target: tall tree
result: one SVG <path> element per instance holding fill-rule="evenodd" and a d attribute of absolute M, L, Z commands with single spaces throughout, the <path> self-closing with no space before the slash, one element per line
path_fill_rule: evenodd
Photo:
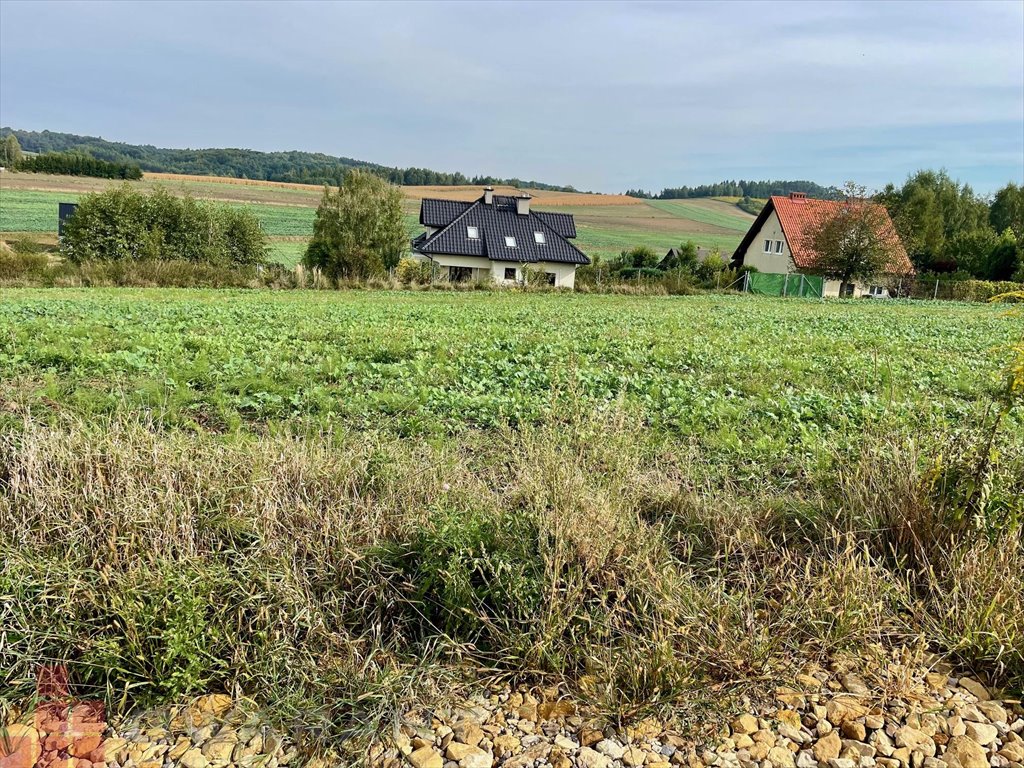
<path fill-rule="evenodd" d="M 816 271 L 827 278 L 840 281 L 843 287 L 858 280 L 868 280 L 885 272 L 895 238 L 883 207 L 867 199 L 865 188 L 850 181 L 844 186 L 844 198 L 833 213 L 820 216 L 806 229 L 803 238 L 816 255 Z"/>
<path fill-rule="evenodd" d="M 16 136 L 13 133 L 6 136 L 0 146 L 0 165 L 10 168 L 14 167 L 21 161 L 23 154 L 20 144 Z"/>
<path fill-rule="evenodd" d="M 978 243 L 982 240 L 989 229 L 989 211 L 985 201 L 976 196 L 970 186 L 954 180 L 944 171 L 921 170 L 910 176 L 900 189 L 889 184 L 876 200 L 886 206 L 913 263 L 920 270 L 951 271 L 960 267 L 961 245 L 966 242 Z"/>
<path fill-rule="evenodd" d="M 305 266 L 321 269 L 329 279 L 363 278 L 382 273 L 384 269 L 396 266 L 407 245 L 407 236 L 402 219 L 400 190 L 380 177 L 364 171 L 350 170 L 336 190 L 326 187 L 314 221 L 314 233 L 304 257 Z"/>
<path fill-rule="evenodd" d="M 989 213 L 989 221 L 996 232 L 1001 233 L 1008 229 L 1012 231 L 1018 243 L 1024 243 L 1024 186 L 1019 186 L 1011 182 L 997 192 L 991 206 Z"/>

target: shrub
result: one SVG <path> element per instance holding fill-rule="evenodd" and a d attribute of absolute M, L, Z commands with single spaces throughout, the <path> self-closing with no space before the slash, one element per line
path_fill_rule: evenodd
<path fill-rule="evenodd" d="M 401 283 L 405 285 L 416 283 L 425 284 L 430 282 L 433 264 L 428 261 L 409 257 L 405 257 L 400 260 L 395 270 L 395 278 Z"/>
<path fill-rule="evenodd" d="M 951 283 L 951 297 L 956 300 L 977 301 L 987 301 L 998 295 L 1011 293 L 1024 290 L 1024 283 L 1001 281 L 964 280 Z"/>
<path fill-rule="evenodd" d="M 178 260 L 224 266 L 261 264 L 266 262 L 269 250 L 267 238 L 254 214 L 249 211 L 197 200 L 190 196 L 176 197 L 160 190 L 146 195 L 126 184 L 116 188 L 83 197 L 73 215 L 66 221 L 60 248 L 63 256 L 73 263 L 93 262 Z"/>
<path fill-rule="evenodd" d="M 658 279 L 667 274 L 662 270 L 652 267 L 644 267 L 640 268 L 626 267 L 621 269 L 617 272 L 617 276 L 621 279 L 626 280 L 632 280 L 641 278 L 652 279 Z"/>
<path fill-rule="evenodd" d="M 755 216 L 759 214 L 763 208 L 766 201 L 761 199 L 755 199 L 748 196 L 743 196 L 736 204 L 740 209 Z"/>
<path fill-rule="evenodd" d="M 677 270 L 691 272 L 696 270 L 698 263 L 698 257 L 699 249 L 695 242 L 691 240 L 687 240 L 667 256 L 660 262 L 659 267 L 665 270 Z"/>
<path fill-rule="evenodd" d="M 0 280 L 8 284 L 23 282 L 29 283 L 34 280 L 39 280 L 46 272 L 50 262 L 48 254 L 29 249 L 16 247 L 12 248 L 0 241 Z"/>
<path fill-rule="evenodd" d="M 632 269 L 655 268 L 659 262 L 659 257 L 649 246 L 637 246 L 631 249 L 622 251 L 618 259 L 613 265 L 613 270 Z"/>

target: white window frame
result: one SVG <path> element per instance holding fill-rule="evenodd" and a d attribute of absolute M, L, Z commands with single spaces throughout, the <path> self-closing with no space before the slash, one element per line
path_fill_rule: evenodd
<path fill-rule="evenodd" d="M 503 272 L 503 279 L 507 281 L 518 281 L 518 274 L 516 268 L 512 268 L 506 267 Z M 509 271 L 513 272 L 511 277 L 507 276 Z"/>
<path fill-rule="evenodd" d="M 764 239 L 764 253 L 772 253 L 772 239 Z"/>
<path fill-rule="evenodd" d="M 479 227 L 475 226 L 467 225 L 467 235 L 468 239 L 476 240 L 480 239 Z"/>
<path fill-rule="evenodd" d="M 544 232 L 540 231 L 534 231 L 535 242 L 538 244 L 545 244 L 546 242 L 545 236 Z"/>
<path fill-rule="evenodd" d="M 783 240 L 775 240 L 775 254 L 783 254 Z"/>
<path fill-rule="evenodd" d="M 510 235 L 505 235 L 504 240 L 506 247 L 514 248 L 518 246 L 517 245 L 515 237 Z"/>

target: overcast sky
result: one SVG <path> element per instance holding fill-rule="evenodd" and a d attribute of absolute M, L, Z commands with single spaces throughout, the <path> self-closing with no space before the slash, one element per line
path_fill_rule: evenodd
<path fill-rule="evenodd" d="M 606 192 L 712 182 L 729 178 L 805 178 L 828 184 L 852 179 L 876 188 L 923 167 L 942 167 L 986 193 L 1011 180 L 1024 183 L 1024 2 L 845 2 L 587 3 L 475 2 L 435 3 L 49 2 L 4 0 L 0 4 L 0 124 L 30 130 L 49 129 L 168 147 L 236 147 L 319 151 L 387 164 L 535 179 Z"/>

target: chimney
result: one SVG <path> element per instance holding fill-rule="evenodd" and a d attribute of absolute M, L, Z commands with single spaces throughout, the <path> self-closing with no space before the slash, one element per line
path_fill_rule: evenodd
<path fill-rule="evenodd" d="M 530 211 L 530 204 L 531 196 L 525 193 L 516 197 L 516 209 L 518 215 L 528 215 Z"/>
<path fill-rule="evenodd" d="M 789 195 L 790 200 L 794 201 L 803 202 L 806 200 L 806 192 L 791 192 Z"/>
<path fill-rule="evenodd" d="M 484 204 L 489 205 L 493 204 L 493 187 L 487 185 L 484 189 Z"/>

